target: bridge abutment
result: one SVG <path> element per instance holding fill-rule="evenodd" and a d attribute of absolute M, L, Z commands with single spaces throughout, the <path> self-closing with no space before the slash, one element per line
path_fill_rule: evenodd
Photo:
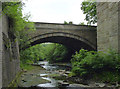
<path fill-rule="evenodd" d="M 120 53 L 120 2 L 97 2 L 97 11 L 98 21 L 97 25 L 98 23 L 97 28 L 97 47 L 98 51 L 108 51 L 106 50 L 111 49 L 115 50 Z"/>
<path fill-rule="evenodd" d="M 4 13 L 3 15 L 2 8 L 2 2 L 0 2 L 0 89 L 3 87 L 8 87 L 8 86 L 13 80 L 16 76 L 16 75 L 19 71 L 20 70 L 20 66 L 19 63 L 20 65 L 19 54 L 19 49 L 18 44 L 16 40 L 17 39 L 12 37 L 15 37 L 14 32 L 11 31 L 12 28 L 10 28 L 10 24 L 8 18 Z"/>

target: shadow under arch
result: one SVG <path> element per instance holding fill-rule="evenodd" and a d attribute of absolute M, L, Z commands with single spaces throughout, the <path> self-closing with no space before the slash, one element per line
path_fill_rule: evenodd
<path fill-rule="evenodd" d="M 95 51 L 96 50 L 96 46 L 86 39 L 84 39 L 84 38 L 74 34 L 62 32 L 54 32 L 50 33 L 47 33 L 36 36 L 28 40 L 31 41 L 30 46 L 25 46 L 23 49 L 23 50 L 32 46 L 36 45 L 37 44 L 44 43 L 48 42 L 61 44 L 65 46 L 68 50 L 68 56 L 67 54 L 68 58 L 66 59 L 71 59 L 71 56 L 77 51 L 78 51 L 83 48 L 83 49 L 90 50 L 88 51 L 93 50 Z"/>
<path fill-rule="evenodd" d="M 28 40 L 32 43 L 30 43 L 31 46 L 42 43 L 49 42 L 62 44 L 66 46 L 67 47 L 77 50 L 78 48 L 78 50 L 82 48 L 88 50 L 97 50 L 96 47 L 96 45 L 95 45 L 86 39 L 82 37 L 75 34 L 63 32 L 54 32 L 50 33 L 47 33 L 36 36 Z M 25 49 L 29 47 L 30 46 L 27 46 L 23 47 L 23 49 Z"/>

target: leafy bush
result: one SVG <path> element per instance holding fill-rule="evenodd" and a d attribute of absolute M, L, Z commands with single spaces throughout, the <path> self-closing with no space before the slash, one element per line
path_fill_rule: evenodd
<path fill-rule="evenodd" d="M 117 53 L 113 51 L 109 51 L 105 53 L 101 52 L 91 51 L 89 51 L 82 49 L 78 52 L 80 53 L 76 52 L 75 56 L 74 54 L 73 57 L 71 61 L 72 63 L 72 72 L 78 76 L 86 77 L 87 76 L 93 77 L 94 75 L 98 75 L 106 72 L 110 72 L 116 73 L 116 75 L 120 73 L 120 55 Z M 110 76 L 112 76 L 112 73 L 111 74 Z M 114 77 L 114 74 L 113 75 Z"/>

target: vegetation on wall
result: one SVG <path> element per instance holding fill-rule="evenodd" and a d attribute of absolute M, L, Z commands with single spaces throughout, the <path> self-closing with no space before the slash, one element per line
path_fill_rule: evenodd
<path fill-rule="evenodd" d="M 87 79 L 91 78 L 105 82 L 114 82 L 118 81 L 120 82 L 120 55 L 117 53 L 113 51 L 111 51 L 111 50 L 106 53 L 103 52 L 89 51 L 82 49 L 78 52 L 77 51 L 75 55 L 73 55 L 72 61 L 71 59 L 72 65 L 72 71 L 73 75 L 74 75 L 84 78 L 89 78 Z"/>
<path fill-rule="evenodd" d="M 14 34 L 17 38 L 18 42 L 19 40 L 19 45 L 25 45 L 26 41 L 27 40 L 28 40 L 27 34 L 31 31 L 35 30 L 34 29 L 34 25 L 31 21 L 30 23 L 28 19 L 29 17 L 29 15 L 27 15 L 24 17 L 23 18 L 22 11 L 22 7 L 25 5 L 21 2 L 4 2 L 2 5 L 3 16 L 4 14 L 7 15 L 9 23 L 9 31 L 13 33 L 14 33 Z M 28 28 L 30 29 L 25 29 Z"/>
<path fill-rule="evenodd" d="M 88 23 L 86 24 L 90 24 L 89 25 L 97 23 L 97 19 L 96 8 L 96 1 L 94 0 L 86 0 L 84 1 L 83 1 L 81 5 L 82 5 L 81 10 L 82 10 L 85 15 L 86 13 L 86 18 L 85 19 Z"/>

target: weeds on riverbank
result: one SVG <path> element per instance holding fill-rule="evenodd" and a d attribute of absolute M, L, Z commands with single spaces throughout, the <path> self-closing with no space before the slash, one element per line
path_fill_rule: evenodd
<path fill-rule="evenodd" d="M 25 64 L 21 62 L 20 63 L 20 68 L 23 70 L 32 70 L 36 68 L 36 66 L 33 66 L 29 64 Z"/>
<path fill-rule="evenodd" d="M 98 80 L 104 82 L 120 82 L 120 77 L 119 72 L 120 74 L 120 55 L 114 51 L 109 50 L 108 52 L 104 53 L 103 52 L 89 51 L 82 49 L 78 52 L 77 51 L 75 55 L 73 55 L 72 61 L 71 59 L 72 65 L 72 74 L 76 75 L 74 76 L 79 76 L 84 78 L 97 80 L 98 82 Z"/>
<path fill-rule="evenodd" d="M 21 62 L 20 63 L 20 68 L 24 70 L 26 69 L 27 70 L 33 69 L 32 68 L 31 69 L 32 65 L 24 64 Z"/>

